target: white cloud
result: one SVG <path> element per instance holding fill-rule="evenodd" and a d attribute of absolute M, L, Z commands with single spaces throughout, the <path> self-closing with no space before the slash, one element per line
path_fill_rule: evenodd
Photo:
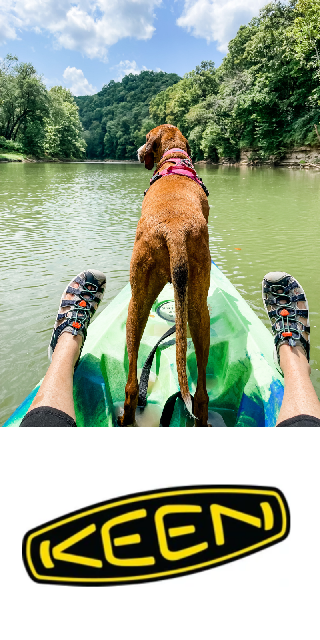
<path fill-rule="evenodd" d="M 8 16 L 10 9 L 9 5 L 12 0 L 0 0 L 0 46 L 6 44 L 8 40 L 17 39 L 18 37 L 16 30 L 20 25 L 19 20 L 14 15 Z"/>
<path fill-rule="evenodd" d="M 228 49 L 228 42 L 235 37 L 237 31 L 241 25 L 247 24 L 252 17 L 258 14 L 259 9 L 266 4 L 266 0 L 184 0 L 184 6 L 183 13 L 177 21 L 178 26 L 185 28 L 195 37 L 204 38 L 209 42 L 214 41 L 218 43 L 217 49 L 225 54 Z"/>
<path fill-rule="evenodd" d="M 118 76 L 115 80 L 120 81 L 122 80 L 124 76 L 131 74 L 136 75 L 138 75 L 142 72 L 140 71 L 144 71 L 148 70 L 146 66 L 142 66 L 141 70 L 140 68 L 139 70 L 137 63 L 133 60 L 133 61 L 126 60 L 121 62 L 113 68 L 118 70 Z"/>
<path fill-rule="evenodd" d="M 0 40 L 13 39 L 18 37 L 19 30 L 49 31 L 54 37 L 56 47 L 79 51 L 90 58 L 106 59 L 108 47 L 126 37 L 133 37 L 144 40 L 150 39 L 155 31 L 153 24 L 155 18 L 154 9 L 161 4 L 161 0 L 0 0 Z"/>
<path fill-rule="evenodd" d="M 64 70 L 63 76 L 66 82 L 72 93 L 76 96 L 88 95 L 92 95 L 97 92 L 97 89 L 91 85 L 85 77 L 83 71 L 74 67 L 69 66 Z"/>

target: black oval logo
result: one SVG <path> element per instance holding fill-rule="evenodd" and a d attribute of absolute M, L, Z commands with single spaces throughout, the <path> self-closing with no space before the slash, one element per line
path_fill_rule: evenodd
<path fill-rule="evenodd" d="M 114 499 L 65 516 L 29 531 L 23 539 L 23 559 L 29 575 L 34 581 L 42 583 L 82 585 L 115 585 L 142 582 L 176 577 L 212 568 L 256 552 L 282 541 L 289 535 L 290 517 L 287 503 L 282 493 L 274 488 L 239 486 L 196 486 L 154 491 Z"/>

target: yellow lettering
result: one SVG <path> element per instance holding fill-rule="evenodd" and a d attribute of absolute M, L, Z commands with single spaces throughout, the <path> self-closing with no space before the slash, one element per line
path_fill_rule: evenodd
<path fill-rule="evenodd" d="M 210 508 L 212 517 L 216 543 L 219 547 L 225 543 L 225 539 L 223 527 L 222 520 L 221 516 L 224 515 L 241 521 L 249 524 L 256 527 L 261 528 L 262 524 L 261 519 L 244 513 L 239 511 L 235 510 L 216 504 L 212 504 Z"/>
<path fill-rule="evenodd" d="M 102 561 L 100 560 L 85 557 L 72 554 L 65 553 L 66 548 L 67 549 L 96 531 L 96 525 L 92 524 L 54 547 L 52 550 L 52 555 L 55 560 L 58 560 L 87 566 L 97 568 L 102 568 Z"/>
<path fill-rule="evenodd" d="M 202 507 L 195 505 L 167 505 L 159 508 L 155 515 L 155 521 L 160 551 L 164 558 L 170 561 L 177 561 L 201 552 L 208 548 L 208 543 L 206 542 L 196 545 L 174 552 L 169 549 L 164 521 L 166 515 L 180 513 L 202 513 Z M 193 533 L 196 529 L 192 526 L 188 527 L 178 527 L 169 529 L 169 537 L 175 537 L 189 533 Z"/>
<path fill-rule="evenodd" d="M 45 568 L 50 569 L 54 568 L 54 564 L 50 556 L 50 540 L 43 540 L 40 545 L 40 557 Z"/>
<path fill-rule="evenodd" d="M 249 524 L 258 528 L 262 528 L 262 520 L 258 518 L 220 505 L 214 504 L 211 507 L 211 511 L 216 541 L 217 546 L 222 546 L 225 542 L 225 540 L 221 515 L 225 515 Z M 264 528 L 266 531 L 271 530 L 274 526 L 274 517 L 272 509 L 268 502 L 261 502 L 260 506 L 262 510 L 264 523 Z"/>
<path fill-rule="evenodd" d="M 264 518 L 264 528 L 266 531 L 271 530 L 274 526 L 274 517 L 272 509 L 269 503 L 267 502 L 261 502 L 260 505 L 262 509 Z"/>
<path fill-rule="evenodd" d="M 105 556 L 108 562 L 116 566 L 129 567 L 137 567 L 155 565 L 155 557 L 146 557 L 122 559 L 115 556 L 113 550 L 113 546 L 124 546 L 130 544 L 135 544 L 140 543 L 141 540 L 140 535 L 136 534 L 129 536 L 125 536 L 114 539 L 113 544 L 111 538 L 111 529 L 118 525 L 135 520 L 145 518 L 148 512 L 144 509 L 140 509 L 111 519 L 102 526 L 101 533 Z"/>

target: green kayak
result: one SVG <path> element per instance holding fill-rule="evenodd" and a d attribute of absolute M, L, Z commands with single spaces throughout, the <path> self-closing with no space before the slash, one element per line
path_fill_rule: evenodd
<path fill-rule="evenodd" d="M 207 389 L 209 396 L 209 420 L 213 427 L 275 427 L 283 397 L 283 380 L 281 372 L 273 362 L 273 339 L 271 334 L 218 267 L 212 264 L 208 305 L 210 313 L 210 350 L 207 371 Z M 117 417 L 123 408 L 125 387 L 128 371 L 128 360 L 126 346 L 126 323 L 128 306 L 131 294 L 129 283 L 90 326 L 82 357 L 74 377 L 74 395 L 77 427 L 117 427 Z M 173 285 L 167 284 L 153 305 L 139 350 L 138 367 L 140 375 L 150 353 L 154 349 L 154 357 L 149 358 L 150 371 L 146 407 L 137 409 L 135 427 L 186 427 L 193 426 L 181 399 L 177 396 L 179 389 L 175 358 L 175 332 L 155 347 L 165 333 L 174 326 Z M 197 367 L 193 343 L 188 331 L 187 352 L 187 370 L 190 393 L 194 396 L 197 380 Z M 3 426 L 8 427 L 18 427 L 39 388 L 38 384 Z M 169 408 L 170 423 L 163 425 L 164 406 L 167 413 L 169 397 L 173 399 Z"/>

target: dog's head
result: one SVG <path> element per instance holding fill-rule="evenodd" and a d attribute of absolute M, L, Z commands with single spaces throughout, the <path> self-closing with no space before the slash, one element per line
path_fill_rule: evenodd
<path fill-rule="evenodd" d="M 146 135 L 147 143 L 138 149 L 138 157 L 141 163 L 145 162 L 145 167 L 150 171 L 153 167 L 155 162 L 158 163 L 165 152 L 173 148 L 178 148 L 184 150 L 190 155 L 191 151 L 188 142 L 176 126 L 168 124 L 157 126 Z"/>

